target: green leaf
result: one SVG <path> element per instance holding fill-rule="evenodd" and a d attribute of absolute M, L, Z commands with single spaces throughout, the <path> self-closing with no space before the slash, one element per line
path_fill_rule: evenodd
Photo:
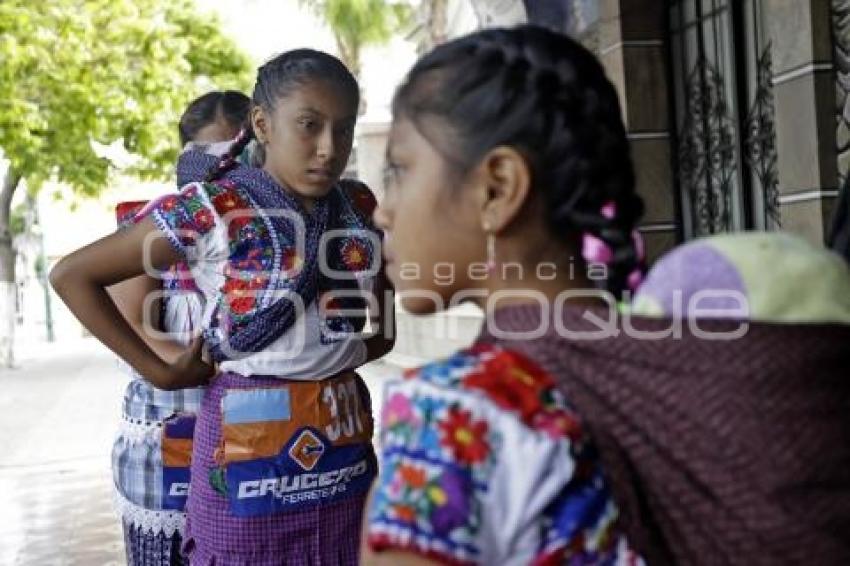
<path fill-rule="evenodd" d="M 406 29 L 411 25 L 413 14 L 412 6 L 408 2 L 383 0 L 300 0 L 301 4 L 309 9 L 330 27 L 335 37 L 339 51 L 339 56 L 355 75 L 359 75 L 360 65 L 360 54 L 364 46 L 386 44 L 394 35 Z"/>
<path fill-rule="evenodd" d="M 227 496 L 227 487 L 225 477 L 225 469 L 222 467 L 218 467 L 209 469 L 209 482 L 211 487 L 218 493 L 223 496 Z"/>
<path fill-rule="evenodd" d="M 69 184 L 78 196 L 97 197 L 116 174 L 116 166 L 93 151 L 91 140 L 107 145 L 120 139 L 127 150 L 138 155 L 140 161 L 126 172 L 144 179 L 170 180 L 178 148 L 177 122 L 187 103 L 203 92 L 200 85 L 246 90 L 252 82 L 253 64 L 221 30 L 219 21 L 198 11 L 192 0 L 42 0 L 0 0 L 0 150 L 27 181 L 28 186 L 40 187 L 48 179 Z"/>

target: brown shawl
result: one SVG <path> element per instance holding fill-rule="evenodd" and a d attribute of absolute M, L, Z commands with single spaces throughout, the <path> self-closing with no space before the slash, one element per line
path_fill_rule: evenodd
<path fill-rule="evenodd" d="M 745 564 L 850 564 L 850 327 L 838 325 L 777 325 L 751 323 L 745 337 L 729 341 L 702 340 L 690 333 L 686 323 L 682 339 L 640 340 L 625 335 L 593 341 L 574 341 L 558 336 L 551 324 L 545 337 L 532 341 L 497 339 L 485 329 L 480 339 L 525 353 L 557 378 L 564 393 L 581 414 L 597 445 L 630 541 L 650 565 Z M 498 309 L 490 320 L 503 332 L 538 327 L 541 315 L 538 307 L 515 306 Z M 569 307 L 559 315 L 568 329 L 598 329 Z M 729 331 L 738 323 L 714 321 L 699 323 L 702 330 Z M 643 319 L 634 324 L 645 331 L 667 328 L 671 322 Z"/>

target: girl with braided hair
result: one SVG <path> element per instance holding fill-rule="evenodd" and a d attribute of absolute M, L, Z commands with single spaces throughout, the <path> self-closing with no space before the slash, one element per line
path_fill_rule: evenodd
<path fill-rule="evenodd" d="M 133 226 L 71 254 L 55 267 L 50 278 L 59 294 L 86 327 L 156 387 L 173 390 L 208 383 L 195 424 L 184 549 L 193 565 L 355 564 L 357 560 L 360 527 L 366 492 L 377 470 L 371 445 L 372 423 L 368 393 L 355 368 L 384 354 L 393 343 L 381 334 L 363 334 L 368 312 L 373 332 L 388 322 L 383 277 L 379 269 L 378 236 L 370 218 L 375 201 L 366 185 L 339 178 L 350 155 L 360 91 L 351 73 L 334 57 L 308 48 L 283 53 L 260 67 L 253 95 L 250 128 L 246 128 L 222 157 L 192 150 L 182 153 L 178 167 L 187 186 L 147 207 Z M 152 268 L 160 269 L 184 260 L 205 302 L 197 339 L 175 362 L 163 361 L 117 317 L 115 307 L 103 288 Z M 164 475 L 180 462 L 181 431 L 176 431 L 172 443 L 163 451 Z M 241 157 L 251 141 L 254 147 L 249 166 Z M 382 301 L 367 301 L 364 291 L 371 289 Z"/>
<path fill-rule="evenodd" d="M 374 215 L 384 232 L 386 268 L 406 310 L 427 314 L 466 295 L 485 310 L 488 328 L 496 320 L 500 329 L 507 313 L 539 310 L 535 297 L 549 305 L 563 290 L 607 289 L 616 294 L 640 279 L 641 246 L 633 231 L 643 208 L 634 188 L 634 177 L 616 92 L 593 56 L 573 40 L 531 25 L 509 30 L 491 28 L 439 46 L 416 63 L 395 95 L 387 158 L 386 196 Z M 619 514 L 582 415 L 557 388 L 557 375 L 545 368 L 538 356 L 529 357 L 488 338 L 486 332 L 472 348 L 413 372 L 386 388 L 381 435 L 381 474 L 368 517 L 368 560 L 383 564 L 418 563 L 418 559 L 451 564 L 633 564 L 638 562 L 619 524 Z M 412 265 L 429 274 L 437 263 L 456 265 L 457 277 L 449 284 L 413 277 Z M 595 306 L 601 291 L 584 291 L 577 304 Z M 506 329 L 511 336 L 524 330 L 521 324 Z M 494 296 L 505 299 L 493 310 Z"/>
<path fill-rule="evenodd" d="M 381 476 L 372 494 L 363 554 L 369 564 L 654 564 L 850 564 L 850 446 L 847 442 L 850 356 L 847 301 L 824 294 L 823 288 L 847 293 L 847 271 L 835 257 L 800 263 L 800 246 L 748 238 L 764 261 L 745 265 L 740 277 L 717 259 L 703 266 L 706 244 L 678 254 L 642 286 L 644 313 L 655 298 L 663 316 L 675 280 L 679 297 L 696 290 L 708 271 L 733 292 L 757 282 L 750 320 L 731 317 L 728 301 L 711 299 L 721 319 L 689 318 L 687 326 L 663 319 L 620 317 L 615 297 L 640 284 L 643 249 L 633 230 L 641 210 L 615 90 L 593 56 L 569 37 L 527 25 L 513 29 L 489 29 L 440 45 L 416 63 L 396 94 L 388 148 L 386 195 L 374 217 L 385 234 L 386 269 L 406 309 L 426 314 L 463 300 L 476 302 L 485 312 L 484 328 L 472 347 L 386 384 L 381 431 Z M 789 286 L 774 284 L 791 271 L 829 279 L 833 285 L 807 285 L 804 293 L 819 293 L 788 319 Z M 456 278 L 431 281 L 425 274 L 443 272 L 451 265 Z M 762 320 L 751 316 L 767 310 L 786 318 Z M 795 270 L 771 270 L 780 261 L 794 262 Z M 756 291 L 781 286 L 770 300 Z M 731 239 L 712 242 L 719 249 L 735 247 Z"/>

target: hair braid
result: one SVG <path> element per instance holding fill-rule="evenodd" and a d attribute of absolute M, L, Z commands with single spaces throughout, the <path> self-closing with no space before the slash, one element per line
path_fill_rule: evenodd
<path fill-rule="evenodd" d="M 635 181 L 629 146 L 619 108 L 619 100 L 601 65 L 590 52 L 566 36 L 530 25 L 511 29 L 487 29 L 442 45 L 419 61 L 399 89 L 393 103 L 393 112 L 410 118 L 426 137 L 440 136 L 439 143 L 433 143 L 460 172 L 466 172 L 489 150 L 499 145 L 511 145 L 523 150 L 530 163 L 533 189 L 542 193 L 548 213 L 547 220 L 551 232 L 566 241 L 575 241 L 578 235 L 589 234 L 604 241 L 611 249 L 606 287 L 618 296 L 638 266 L 641 253 L 632 234 L 644 207 L 634 188 Z M 428 127 L 435 117 L 442 127 L 438 130 Z"/>
<path fill-rule="evenodd" d="M 237 165 L 237 159 L 242 153 L 246 147 L 255 138 L 252 126 L 246 126 L 240 132 L 227 152 L 223 155 L 219 161 L 208 173 L 205 179 L 206 182 L 211 182 L 219 179 Z"/>

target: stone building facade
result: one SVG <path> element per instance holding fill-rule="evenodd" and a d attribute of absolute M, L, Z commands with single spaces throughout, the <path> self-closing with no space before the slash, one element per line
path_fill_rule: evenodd
<path fill-rule="evenodd" d="M 683 240 L 714 233 L 755 229 L 788 230 L 815 242 L 825 241 L 839 188 L 850 163 L 850 0 L 459 0 L 449 2 L 450 10 L 467 12 L 467 17 L 452 20 L 464 24 L 449 30 L 449 39 L 478 27 L 516 23 L 519 9 L 525 12 L 524 20 L 555 28 L 579 39 L 599 56 L 619 93 L 637 172 L 638 188 L 648 207 L 641 227 L 653 258 Z"/>

